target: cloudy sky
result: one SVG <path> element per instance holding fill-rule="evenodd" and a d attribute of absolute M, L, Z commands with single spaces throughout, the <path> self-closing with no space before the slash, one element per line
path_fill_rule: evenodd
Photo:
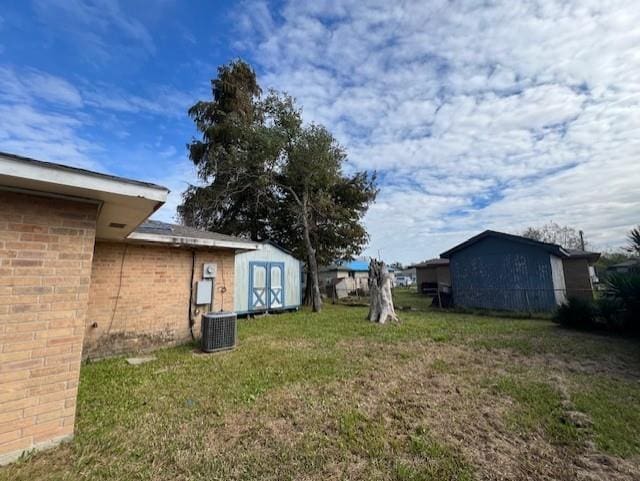
<path fill-rule="evenodd" d="M 582 229 L 593 247 L 605 249 L 624 245 L 626 232 L 640 221 L 640 5 L 635 0 L 445 1 L 340 0 L 305 2 L 243 2 L 108 0 L 35 0 L 5 4 L 0 11 L 0 150 L 161 183 L 173 190 L 170 201 L 156 216 L 171 221 L 182 190 L 195 179 L 184 145 L 196 134 L 185 112 L 189 105 L 210 95 L 209 84 L 217 66 L 240 56 L 255 66 L 262 86 L 287 91 L 303 106 L 305 119 L 326 125 L 349 151 L 350 168 L 379 171 L 381 194 L 365 220 L 372 237 L 368 253 L 406 262 L 432 257 L 455 243 L 488 228 L 518 233 L 525 227 L 553 221 Z"/>

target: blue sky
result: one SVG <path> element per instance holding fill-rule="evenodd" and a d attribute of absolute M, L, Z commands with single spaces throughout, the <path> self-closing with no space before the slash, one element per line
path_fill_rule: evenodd
<path fill-rule="evenodd" d="M 486 227 L 518 233 L 526 227 L 553 221 L 583 229 L 594 248 L 615 248 L 624 244 L 626 231 L 640 222 L 640 63 L 640 8 L 635 1 L 565 1 L 535 0 L 519 2 L 331 0 L 310 2 L 240 2 L 108 0 L 30 0 L 4 3 L 0 11 L 0 150 L 161 183 L 172 189 L 170 201 L 155 217 L 171 221 L 182 190 L 196 179 L 184 146 L 195 133 L 185 111 L 194 101 L 209 97 L 209 82 L 219 65 L 240 56 L 255 65 L 261 85 L 291 92 L 303 107 L 305 119 L 326 124 L 349 150 L 350 168 L 379 170 L 382 179 L 381 194 L 365 220 L 371 235 L 370 253 L 405 262 L 431 257 Z"/>

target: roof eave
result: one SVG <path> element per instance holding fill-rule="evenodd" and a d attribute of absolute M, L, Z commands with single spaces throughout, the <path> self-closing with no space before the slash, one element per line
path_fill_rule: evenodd
<path fill-rule="evenodd" d="M 0 188 L 26 194 L 71 199 L 82 201 L 90 200 L 99 202 L 100 206 L 97 216 L 96 237 L 114 240 L 122 240 L 166 201 L 169 190 L 158 185 L 83 170 L 0 152 Z"/>
<path fill-rule="evenodd" d="M 256 250 L 260 247 L 259 243 L 240 241 L 211 239 L 209 238 L 199 238 L 183 236 L 167 235 L 133 232 L 125 240 L 139 242 L 144 242 L 182 247 L 203 247 L 229 249 Z"/>

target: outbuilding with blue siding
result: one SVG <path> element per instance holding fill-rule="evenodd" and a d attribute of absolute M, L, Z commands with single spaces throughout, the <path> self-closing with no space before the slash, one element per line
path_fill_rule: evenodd
<path fill-rule="evenodd" d="M 487 230 L 441 254 L 442 258 L 449 259 L 453 300 L 454 305 L 461 307 L 519 311 L 550 311 L 566 300 L 566 287 L 562 261 L 572 255 L 559 245 L 541 242 L 519 236 Z"/>
<path fill-rule="evenodd" d="M 235 267 L 234 296 L 235 310 L 239 315 L 299 309 L 302 299 L 301 279 L 302 275 L 302 263 L 288 251 L 274 243 L 268 241 L 260 244 L 257 250 L 238 253 L 235 258 Z"/>

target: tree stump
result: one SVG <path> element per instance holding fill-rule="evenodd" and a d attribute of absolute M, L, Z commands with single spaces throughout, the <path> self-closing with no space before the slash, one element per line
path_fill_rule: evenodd
<path fill-rule="evenodd" d="M 369 321 L 383 324 L 390 320 L 394 322 L 400 322 L 395 312 L 393 302 L 391 290 L 391 278 L 384 262 L 372 258 L 369 265 L 369 285 L 370 307 L 368 317 Z"/>

